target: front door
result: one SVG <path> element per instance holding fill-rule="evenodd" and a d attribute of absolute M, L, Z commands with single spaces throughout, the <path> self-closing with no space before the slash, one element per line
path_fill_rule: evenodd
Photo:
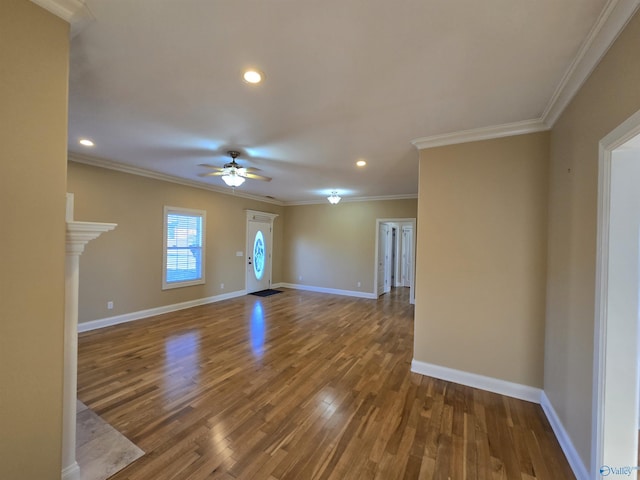
<path fill-rule="evenodd" d="M 271 285 L 271 224 L 267 222 L 249 221 L 247 231 L 247 269 L 246 276 L 247 293 L 252 293 L 258 291 L 269 289 Z"/>

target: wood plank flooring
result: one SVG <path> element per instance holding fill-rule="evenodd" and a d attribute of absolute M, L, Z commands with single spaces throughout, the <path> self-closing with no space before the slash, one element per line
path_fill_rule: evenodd
<path fill-rule="evenodd" d="M 570 479 L 574 477 L 540 406 L 409 372 L 413 346 L 413 308 L 408 302 L 408 289 L 400 288 L 376 301 L 291 290 L 265 298 L 247 296 L 81 334 L 79 340 L 78 398 L 146 452 L 141 458 L 111 478 L 115 480 L 224 479 L 304 480 L 311 479 L 480 479 Z"/>

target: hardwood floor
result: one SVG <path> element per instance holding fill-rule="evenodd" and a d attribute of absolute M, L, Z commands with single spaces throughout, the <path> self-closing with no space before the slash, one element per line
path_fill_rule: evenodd
<path fill-rule="evenodd" d="M 408 304 L 408 289 L 400 288 L 376 301 L 293 290 L 265 298 L 246 296 L 79 335 L 79 399 L 145 451 L 144 456 L 111 478 L 115 480 L 224 479 L 304 480 L 309 479 L 571 479 L 573 475 L 540 406 L 409 372 L 413 346 L 413 306 Z"/>

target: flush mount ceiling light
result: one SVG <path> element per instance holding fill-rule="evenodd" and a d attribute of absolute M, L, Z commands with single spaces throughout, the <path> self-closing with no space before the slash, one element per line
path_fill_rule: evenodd
<path fill-rule="evenodd" d="M 257 84 L 261 82 L 263 78 L 263 74 L 259 71 L 254 69 L 247 69 L 243 74 L 243 79 L 248 83 L 253 84 Z"/>
<path fill-rule="evenodd" d="M 90 147 L 94 146 L 94 142 L 88 139 L 87 139 L 84 138 L 79 140 L 79 143 L 84 146 Z"/>
<path fill-rule="evenodd" d="M 360 160 L 356 162 L 356 164 L 358 167 L 362 167 L 366 166 L 367 162 L 364 160 Z"/>
<path fill-rule="evenodd" d="M 328 201 L 333 205 L 335 205 L 339 203 L 342 197 L 338 196 L 337 191 L 333 191 L 329 197 L 327 197 Z"/>

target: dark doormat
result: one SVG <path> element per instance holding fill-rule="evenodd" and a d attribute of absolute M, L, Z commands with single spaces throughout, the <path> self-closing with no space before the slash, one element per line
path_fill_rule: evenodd
<path fill-rule="evenodd" d="M 252 292 L 251 295 L 257 295 L 255 296 L 265 297 L 280 293 L 282 293 L 282 291 L 271 289 L 268 289 L 259 291 L 255 292 Z"/>

